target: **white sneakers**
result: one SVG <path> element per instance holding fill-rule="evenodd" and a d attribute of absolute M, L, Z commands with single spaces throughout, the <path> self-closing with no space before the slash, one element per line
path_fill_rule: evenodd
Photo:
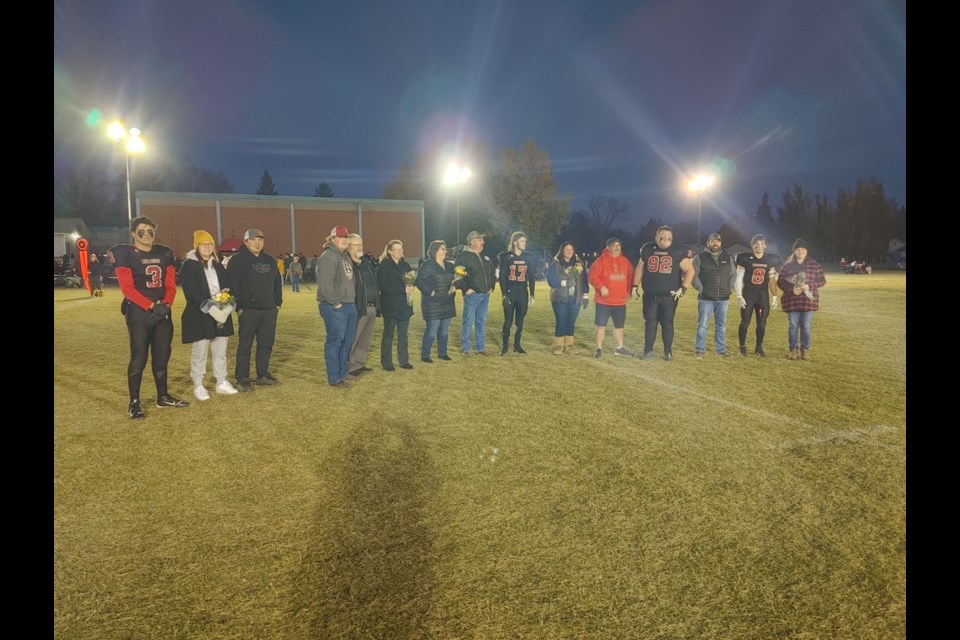
<path fill-rule="evenodd" d="M 238 393 L 238 391 L 228 380 L 224 380 L 217 384 L 215 389 L 218 394 L 232 395 Z M 195 386 L 194 395 L 197 400 L 204 401 L 209 400 L 211 396 L 207 389 L 202 384 Z"/>
<path fill-rule="evenodd" d="M 216 392 L 220 394 L 235 394 L 239 391 L 226 379 L 216 385 Z"/>

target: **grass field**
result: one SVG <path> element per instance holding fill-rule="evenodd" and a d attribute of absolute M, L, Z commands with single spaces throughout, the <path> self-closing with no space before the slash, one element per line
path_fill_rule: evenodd
<path fill-rule="evenodd" d="M 613 358 L 610 330 L 603 359 L 591 358 L 593 305 L 577 320 L 579 355 L 551 355 L 553 319 L 544 283 L 527 319 L 524 355 L 460 358 L 458 320 L 451 326 L 451 362 L 421 364 L 418 355 L 423 325 L 417 301 L 410 331 L 414 371 L 379 369 L 379 322 L 368 374 L 348 389 L 329 388 L 324 375 L 322 326 L 312 293 L 285 293 L 271 369 L 283 386 L 199 402 L 191 396 L 189 345 L 180 344 L 181 295 L 177 296 L 170 391 L 193 402 L 188 409 L 157 409 L 149 364 L 142 389 L 147 419 L 137 423 L 126 418 L 128 340 L 115 287 L 98 300 L 76 290 L 54 290 L 54 636 L 60 638 L 699 638 L 903 638 L 906 634 L 905 542 L 906 282 L 903 272 L 867 276 L 830 274 L 813 327 L 811 361 L 786 361 L 786 315 L 775 311 L 767 327 L 767 359 L 714 357 L 711 331 L 706 358 L 694 360 L 695 296 L 681 301 L 673 361 Z M 625 346 L 641 352 L 643 328 L 640 302 L 629 303 Z M 491 302 L 488 352 L 498 345 L 502 314 L 497 293 Z M 735 350 L 738 315 L 732 304 L 727 340 Z M 227 353 L 231 373 L 237 339 Z"/>

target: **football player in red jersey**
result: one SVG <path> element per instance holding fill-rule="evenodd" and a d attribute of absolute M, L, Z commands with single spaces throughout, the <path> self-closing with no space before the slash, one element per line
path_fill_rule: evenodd
<path fill-rule="evenodd" d="M 117 245 L 109 251 L 108 257 L 115 266 L 115 273 L 124 298 L 121 309 L 125 317 L 130 339 L 130 360 L 128 366 L 128 384 L 130 399 L 128 414 L 131 419 L 141 419 L 145 417 L 140 400 L 140 389 L 148 352 L 152 353 L 152 369 L 157 389 L 156 407 L 187 407 L 188 403 L 169 395 L 167 387 L 167 367 L 171 352 L 173 332 L 171 309 L 176 293 L 174 254 L 169 247 L 155 244 L 157 225 L 148 217 L 137 217 L 131 223 L 132 245 Z"/>

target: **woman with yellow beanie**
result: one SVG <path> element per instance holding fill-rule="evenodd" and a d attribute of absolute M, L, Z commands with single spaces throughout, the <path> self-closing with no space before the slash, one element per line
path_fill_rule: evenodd
<path fill-rule="evenodd" d="M 228 291 L 231 287 L 230 277 L 218 260 L 212 235 L 202 229 L 194 232 L 194 250 L 189 252 L 181 270 L 180 278 L 186 301 L 182 317 L 182 339 L 185 344 L 192 343 L 191 368 L 195 397 L 203 402 L 211 397 L 203 384 L 208 350 L 212 353 L 213 371 L 217 381 L 216 392 L 222 394 L 234 394 L 238 391 L 227 379 L 226 353 L 227 349 L 227 337 L 234 334 L 232 317 L 228 315 L 223 323 L 210 316 L 210 308 L 214 305 L 213 298 L 223 291 Z"/>

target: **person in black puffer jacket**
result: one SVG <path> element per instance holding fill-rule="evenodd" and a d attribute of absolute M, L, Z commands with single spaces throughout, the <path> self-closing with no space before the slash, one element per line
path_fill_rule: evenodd
<path fill-rule="evenodd" d="M 385 371 L 395 371 L 392 359 L 393 333 L 396 329 L 398 359 L 400 367 L 404 369 L 414 368 L 409 362 L 407 337 L 410 317 L 414 314 L 412 306 L 408 301 L 408 294 L 412 293 L 414 287 L 405 283 L 405 275 L 413 270 L 403 257 L 403 243 L 399 240 L 391 240 L 387 244 L 381 257 L 378 272 L 378 284 L 380 292 L 381 308 L 384 324 L 381 346 L 381 364 Z"/>
<path fill-rule="evenodd" d="M 452 320 L 456 316 L 455 293 L 450 293 L 451 287 L 454 277 L 454 266 L 446 261 L 447 245 L 441 240 L 435 240 L 428 246 L 427 255 L 418 273 L 415 285 L 421 292 L 421 307 L 426 326 L 421 347 L 421 361 L 428 363 L 434 362 L 430 356 L 434 340 L 437 340 L 438 357 L 442 360 L 451 360 L 447 352 L 449 328 Z"/>

